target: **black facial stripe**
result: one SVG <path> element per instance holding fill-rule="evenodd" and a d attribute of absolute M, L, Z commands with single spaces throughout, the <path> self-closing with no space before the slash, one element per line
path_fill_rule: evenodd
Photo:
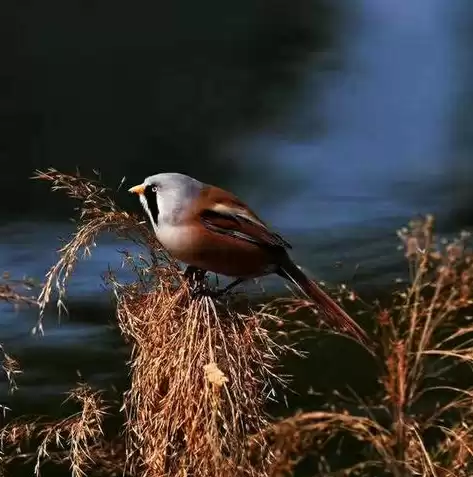
<path fill-rule="evenodd" d="M 157 196 L 155 192 L 153 192 L 153 186 L 146 186 L 144 193 L 145 198 L 150 212 L 153 220 L 156 225 L 158 224 L 158 218 L 159 212 L 157 202 Z"/>

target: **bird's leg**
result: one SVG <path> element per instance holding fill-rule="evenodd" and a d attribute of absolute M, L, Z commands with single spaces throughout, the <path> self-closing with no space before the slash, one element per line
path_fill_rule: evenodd
<path fill-rule="evenodd" d="M 194 295 L 197 296 L 209 296 L 215 298 L 226 294 L 232 289 L 238 285 L 248 280 L 246 278 L 242 278 L 240 277 L 235 280 L 228 285 L 224 288 L 220 290 L 201 289 L 197 290 L 194 291 Z"/>
<path fill-rule="evenodd" d="M 223 295 L 227 293 L 232 289 L 242 283 L 248 280 L 245 278 L 239 277 L 241 278 L 238 278 L 232 282 L 224 288 L 222 290 L 218 290 L 216 291 L 219 295 Z"/>
<path fill-rule="evenodd" d="M 206 270 L 201 269 L 197 267 L 191 266 L 189 265 L 184 272 L 184 277 L 190 281 L 203 281 L 207 272 Z"/>
<path fill-rule="evenodd" d="M 204 290 L 204 282 L 207 271 L 193 266 L 188 265 L 184 272 L 184 276 L 187 280 L 191 288 L 191 293 L 194 295 L 200 293 L 200 291 Z"/>

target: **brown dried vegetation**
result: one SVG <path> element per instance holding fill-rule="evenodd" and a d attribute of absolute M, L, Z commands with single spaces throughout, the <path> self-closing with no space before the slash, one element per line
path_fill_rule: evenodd
<path fill-rule="evenodd" d="M 344 404 L 342 396 L 329 412 L 314 412 L 296 415 L 275 425 L 273 433 L 284 436 L 280 439 L 282 451 L 287 452 L 287 443 L 293 442 L 292 455 L 299 455 L 309 450 L 318 452 L 319 464 L 319 475 L 374 475 L 452 477 L 468 477 L 473 475 L 473 327 L 470 316 L 473 300 L 473 253 L 467 244 L 470 235 L 466 233 L 451 241 L 437 239 L 433 233 L 433 218 L 429 216 L 410 222 L 409 227 L 399 231 L 398 235 L 403 244 L 410 271 L 410 283 L 406 290 L 396 293 L 392 305 L 387 309 L 379 309 L 375 333 L 379 341 L 378 357 L 379 365 L 379 392 L 367 401 L 358 400 L 358 413 Z M 337 437 L 351 437 L 363 443 L 362 458 L 352 466 L 333 471 L 323 457 L 324 448 Z"/>
<path fill-rule="evenodd" d="M 134 284 L 119 284 L 111 271 L 106 278 L 116 297 L 118 326 L 132 350 L 130 360 L 131 388 L 123 395 L 124 436 L 109 437 L 104 430 L 105 417 L 120 410 L 104 402 L 102 395 L 83 383 L 70 393 L 80 409 L 76 414 L 58 422 L 19 419 L 4 425 L 1 435 L 4 463 L 33 460 L 38 474 L 43 460 L 68 464 L 74 477 L 91 473 L 196 477 L 245 476 L 278 477 L 293 475 L 301 462 L 317 461 L 310 475 L 370 475 L 462 477 L 473 476 L 473 368 L 472 325 L 468 315 L 472 306 L 473 254 L 467 245 L 468 234 L 447 243 L 434 237 L 432 217 L 416 220 L 399 232 L 409 266 L 410 284 L 395 295 L 391 305 L 373 315 L 373 331 L 378 347 L 376 356 L 379 386 L 376 395 L 349 403 L 340 393 L 330 397 L 330 406 L 281 420 L 272 419 L 265 413 L 267 398 L 284 382 L 278 374 L 281 354 L 293 351 L 283 333 L 270 332 L 285 322 L 285 316 L 309 304 L 299 301 L 262 307 L 259 311 L 235 312 L 231 306 L 207 298 L 191 299 L 189 287 L 175 263 L 161 249 L 147 224 L 117 207 L 110 197 L 110 191 L 97 182 L 51 170 L 36 175 L 79 201 L 79 221 L 76 233 L 60 251 L 59 261 L 49 272 L 38 301 L 41 313 L 35 332 L 43 332 L 42 313 L 56 291 L 59 310 L 64 307 L 65 285 L 81 255 L 90 253 L 98 233 L 108 230 L 141 246 L 145 253 L 135 256 L 123 252 L 124 263 L 137 273 Z M 357 461 L 343 466 L 335 457 L 358 441 Z M 4 369 L 13 377 L 19 370 L 4 357 Z"/>
<path fill-rule="evenodd" d="M 23 304 L 24 305 L 37 306 L 37 298 L 32 292 L 38 285 L 31 278 L 13 279 L 8 272 L 4 272 L 0 279 L 0 301 L 11 303 L 17 307 Z"/>

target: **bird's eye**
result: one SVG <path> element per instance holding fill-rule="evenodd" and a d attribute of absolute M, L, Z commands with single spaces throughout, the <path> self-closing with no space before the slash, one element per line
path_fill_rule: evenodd
<path fill-rule="evenodd" d="M 152 189 L 152 191 L 156 193 L 158 189 L 158 187 L 157 186 L 153 186 Z"/>

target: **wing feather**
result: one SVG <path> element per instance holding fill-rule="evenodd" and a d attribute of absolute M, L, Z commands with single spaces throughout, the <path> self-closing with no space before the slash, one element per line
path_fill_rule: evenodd
<path fill-rule="evenodd" d="M 209 208 L 204 208 L 200 215 L 201 221 L 208 229 L 218 233 L 224 234 L 262 246 L 291 248 L 291 245 L 278 234 L 269 230 L 266 225 L 244 208 L 238 206 L 234 207 L 228 204 L 219 203 Z"/>

